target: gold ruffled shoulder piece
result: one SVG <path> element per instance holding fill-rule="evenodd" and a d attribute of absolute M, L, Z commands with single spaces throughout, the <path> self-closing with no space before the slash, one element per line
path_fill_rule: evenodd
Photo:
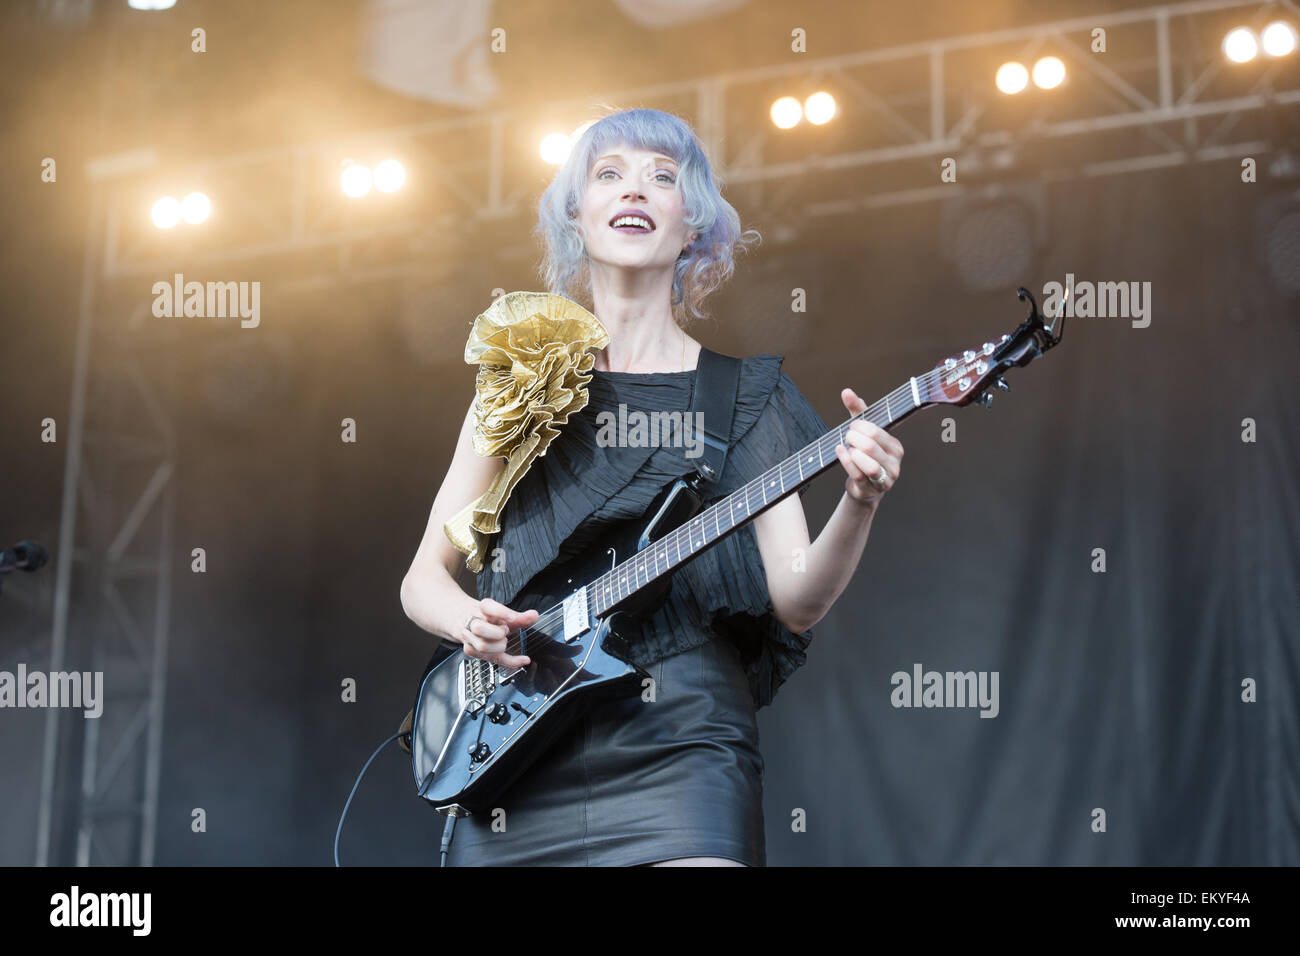
<path fill-rule="evenodd" d="M 570 415 L 586 406 L 594 358 L 590 350 L 604 348 L 610 340 L 607 331 L 594 314 L 566 297 L 554 294 L 518 291 L 503 295 L 475 319 L 464 352 L 465 363 L 480 365 L 476 380 L 474 448 L 480 456 L 506 457 L 506 464 L 486 492 L 443 524 L 448 539 L 467 557 L 466 564 L 475 574 L 482 570 L 487 541 L 500 530 L 499 516 L 510 494 L 535 459 L 543 455 Z"/>

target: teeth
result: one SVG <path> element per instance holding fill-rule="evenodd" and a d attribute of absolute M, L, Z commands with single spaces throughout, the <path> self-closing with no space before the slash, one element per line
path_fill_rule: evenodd
<path fill-rule="evenodd" d="M 629 216 L 624 216 L 616 219 L 610 226 L 617 228 L 622 225 L 628 225 L 637 226 L 649 230 L 653 228 L 647 220 L 641 217 Z"/>

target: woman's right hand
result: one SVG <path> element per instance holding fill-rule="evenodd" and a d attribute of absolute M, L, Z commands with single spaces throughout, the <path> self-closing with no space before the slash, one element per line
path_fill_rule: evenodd
<path fill-rule="evenodd" d="M 538 620 L 539 613 L 535 608 L 522 612 L 515 611 L 492 599 L 481 599 L 472 612 L 473 620 L 467 618 L 467 626 L 462 629 L 459 636 L 465 654 L 470 657 L 485 660 L 498 665 L 511 668 L 521 668 L 531 664 L 531 659 L 525 655 L 507 654 L 510 634 L 520 628 L 530 626 Z M 522 649 L 517 639 L 514 643 L 514 649 Z"/>

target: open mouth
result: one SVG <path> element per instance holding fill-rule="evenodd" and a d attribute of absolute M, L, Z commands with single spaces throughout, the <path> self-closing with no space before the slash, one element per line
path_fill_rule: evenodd
<path fill-rule="evenodd" d="M 619 232 L 648 234 L 656 229 L 653 223 L 648 217 L 640 215 L 629 215 L 618 215 L 610 221 L 610 226 Z"/>

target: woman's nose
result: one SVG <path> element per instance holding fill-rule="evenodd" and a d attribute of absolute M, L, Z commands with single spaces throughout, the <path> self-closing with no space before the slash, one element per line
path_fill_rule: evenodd
<path fill-rule="evenodd" d="M 647 198 L 645 192 L 641 190 L 639 185 L 635 184 L 630 184 L 623 194 L 622 198 L 626 201 L 631 201 L 638 200 L 643 201 Z"/>

